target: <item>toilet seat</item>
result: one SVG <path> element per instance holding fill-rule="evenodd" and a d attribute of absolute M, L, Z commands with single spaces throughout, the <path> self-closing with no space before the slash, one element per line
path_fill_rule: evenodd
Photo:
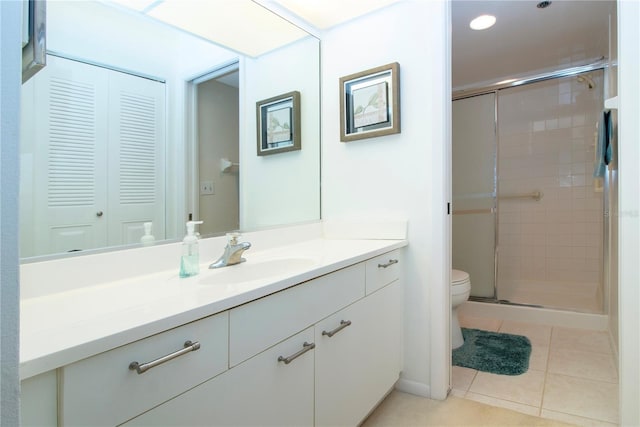
<path fill-rule="evenodd" d="M 451 272 L 451 285 L 457 285 L 470 282 L 470 278 L 468 273 L 464 271 L 452 269 Z"/>
<path fill-rule="evenodd" d="M 470 278 L 468 273 L 464 271 L 451 269 L 451 291 L 452 295 L 461 295 L 469 292 L 471 288 L 470 282 Z"/>

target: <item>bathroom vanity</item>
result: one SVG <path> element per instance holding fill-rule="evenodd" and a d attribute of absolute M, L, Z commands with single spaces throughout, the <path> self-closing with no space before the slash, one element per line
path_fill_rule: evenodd
<path fill-rule="evenodd" d="M 216 270 L 205 270 L 197 277 L 177 279 L 177 272 L 164 272 L 23 300 L 21 371 L 23 390 L 23 425 L 91 426 L 96 425 L 212 425 L 354 425 L 358 425 L 397 382 L 401 369 L 402 327 L 402 252 L 407 240 L 338 240 L 319 238 L 244 254 L 248 262 Z M 57 311 L 56 319 L 43 317 Z"/>

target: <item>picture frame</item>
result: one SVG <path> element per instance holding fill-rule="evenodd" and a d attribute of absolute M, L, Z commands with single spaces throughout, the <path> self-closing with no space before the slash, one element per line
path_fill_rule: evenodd
<path fill-rule="evenodd" d="M 345 142 L 394 134 L 401 132 L 400 121 L 400 91 L 399 64 L 395 62 L 339 78 L 340 80 L 340 141 Z"/>
<path fill-rule="evenodd" d="M 22 84 L 27 81 L 43 68 L 46 66 L 46 0 L 23 0 L 23 20 L 22 25 L 23 29 L 22 42 Z"/>
<path fill-rule="evenodd" d="M 257 155 L 262 156 L 298 150 L 301 150 L 300 105 L 300 93 L 297 91 L 292 91 L 284 94 L 260 101 L 256 102 L 257 120 Z"/>

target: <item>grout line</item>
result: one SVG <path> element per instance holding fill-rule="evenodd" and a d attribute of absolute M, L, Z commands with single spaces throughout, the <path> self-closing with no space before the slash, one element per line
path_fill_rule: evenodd
<path fill-rule="evenodd" d="M 552 349 L 551 342 L 552 344 L 554 331 L 555 328 L 552 326 L 549 336 L 549 340 L 547 348 L 548 348 L 545 366 L 545 371 L 543 383 L 542 395 L 539 410 L 539 415 L 542 416 L 542 411 L 544 406 L 545 396 L 546 389 L 550 363 L 550 357 Z"/>

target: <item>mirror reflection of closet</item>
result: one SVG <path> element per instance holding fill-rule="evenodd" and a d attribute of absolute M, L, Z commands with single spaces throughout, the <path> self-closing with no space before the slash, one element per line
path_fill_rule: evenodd
<path fill-rule="evenodd" d="M 192 83 L 196 85 L 195 94 L 197 151 L 196 156 L 197 162 L 199 189 L 196 205 L 198 210 L 198 220 L 204 221 L 199 227 L 200 234 L 205 235 L 219 234 L 240 228 L 239 203 L 239 80 L 238 62 L 233 63 L 196 79 Z"/>
<path fill-rule="evenodd" d="M 240 229 L 244 232 L 266 227 L 318 220 L 320 216 L 319 40 L 253 1 L 244 0 L 216 8 L 209 2 L 157 1 L 141 12 L 126 8 L 133 2 L 113 0 L 47 1 L 47 53 L 65 68 L 55 78 L 91 89 L 90 113 L 80 104 L 61 98 L 55 115 L 39 104 L 50 97 L 52 86 L 29 80 L 23 87 L 21 123 L 20 256 L 25 263 L 52 257 L 63 257 L 140 245 L 145 223 L 151 222 L 156 244 L 179 240 L 185 235 L 184 223 L 191 217 L 205 221 L 199 232 L 204 237 Z M 258 159 L 255 153 L 255 101 L 294 90 L 302 92 L 303 151 Z M 151 145 L 131 150 L 128 175 L 122 173 L 123 149 L 106 153 L 110 141 L 122 140 L 113 124 L 121 120 L 122 114 L 106 114 L 123 91 L 113 83 L 126 80 L 126 91 L 136 93 L 152 81 L 157 87 L 156 117 L 153 128 L 163 132 Z M 214 131 L 216 142 L 231 131 L 236 135 L 223 138 L 236 147 L 231 151 L 211 152 L 216 145 L 197 148 L 196 88 L 212 78 L 222 84 L 223 75 L 209 76 L 196 85 L 193 78 L 235 62 L 239 76 L 234 108 L 227 102 L 217 105 L 235 113 L 235 118 L 224 117 Z M 178 7 L 170 16 L 199 15 L 205 29 L 226 29 L 217 42 L 157 20 L 153 13 L 165 7 Z M 77 136 L 64 137 L 66 146 L 55 147 L 64 157 L 49 157 L 54 120 L 63 119 L 67 135 L 76 127 L 79 113 L 85 115 L 87 146 L 66 144 Z M 129 110 L 138 130 L 148 125 L 137 106 Z M 157 161 L 142 177 L 139 166 L 150 162 L 152 150 Z M 130 198 L 143 195 L 145 188 L 154 190 L 146 192 L 147 210 L 141 210 L 140 200 Z M 35 80 L 41 80 L 57 68 L 52 66 L 35 75 Z M 203 124 L 213 125 L 213 116 L 204 112 Z M 260 13 L 256 14 L 238 13 L 238 5 Z M 221 174 L 221 159 L 232 165 Z M 122 188 L 128 189 L 128 199 L 120 197 Z M 230 25 L 218 26 L 211 24 L 214 19 Z M 251 18 L 266 18 L 252 24 Z M 45 88 L 36 94 L 35 86 Z M 244 28 L 255 28 L 248 34 Z"/>

